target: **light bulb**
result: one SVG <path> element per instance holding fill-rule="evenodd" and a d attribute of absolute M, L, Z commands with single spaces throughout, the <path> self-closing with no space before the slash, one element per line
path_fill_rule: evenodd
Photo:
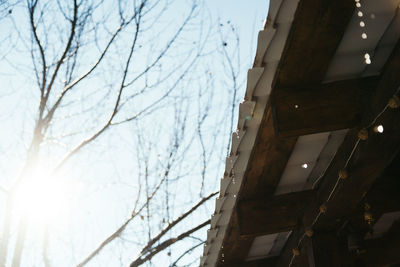
<path fill-rule="evenodd" d="M 384 132 L 384 128 L 383 125 L 377 125 L 374 129 L 375 132 L 379 133 L 383 133 Z"/>

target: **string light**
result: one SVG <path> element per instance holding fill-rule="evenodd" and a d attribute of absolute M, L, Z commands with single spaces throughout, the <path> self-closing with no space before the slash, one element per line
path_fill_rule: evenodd
<path fill-rule="evenodd" d="M 314 233 L 311 227 L 316 223 L 321 215 L 327 212 L 327 208 L 326 204 L 331 198 L 333 194 L 337 188 L 339 181 L 348 178 L 347 166 L 361 140 L 368 140 L 368 132 L 367 128 L 371 127 L 382 114 L 386 111 L 388 107 L 392 108 L 392 109 L 400 107 L 400 98 L 396 95 L 400 91 L 400 87 L 391 98 L 381 112 L 379 112 L 372 122 L 368 127 L 362 129 L 358 132 L 357 136 L 358 138 L 347 160 L 343 169 L 339 171 L 338 176 L 336 183 L 332 189 L 326 202 L 319 207 L 319 211 L 312 223 L 310 227 L 305 229 L 304 233 L 301 237 L 298 242 L 297 248 L 293 248 L 292 251 L 293 254 L 288 267 L 292 266 L 295 257 L 300 255 L 300 251 L 299 248 L 305 236 L 312 237 Z M 364 209 L 365 209 L 364 216 L 364 220 L 371 226 L 374 220 L 372 213 L 370 211 L 370 206 L 366 202 Z M 379 125 L 374 127 L 379 133 L 383 132 L 383 125 Z"/>
<path fill-rule="evenodd" d="M 367 203 L 365 203 L 364 208 L 365 212 L 364 213 L 364 220 L 370 225 L 372 225 L 373 221 L 374 221 L 372 213 L 370 211 L 371 206 Z"/>
<path fill-rule="evenodd" d="M 340 179 L 346 179 L 348 177 L 348 173 L 346 169 L 341 169 L 343 170 L 340 170 L 338 175 Z"/>
<path fill-rule="evenodd" d="M 367 129 L 363 128 L 365 129 L 361 129 L 358 133 L 358 137 L 359 139 L 364 141 L 368 139 L 368 133 Z"/>
<path fill-rule="evenodd" d="M 312 237 L 314 233 L 312 229 L 311 228 L 307 228 L 305 231 L 306 236 L 311 237 Z"/>
<path fill-rule="evenodd" d="M 325 203 L 319 207 L 319 211 L 313 221 L 310 227 L 305 230 L 303 235 L 300 238 L 298 242 L 297 247 L 292 249 L 293 254 L 288 267 L 292 266 L 295 257 L 300 255 L 300 251 L 299 248 L 305 236 L 310 237 L 314 235 L 312 228 L 318 220 L 322 214 L 327 213 L 327 208 L 326 203 L 329 202 L 334 193 L 338 187 L 339 182 L 344 180 L 348 178 L 348 173 L 346 169 L 348 164 L 360 142 L 368 139 L 368 132 L 367 128 L 371 127 L 375 124 L 377 120 L 388 108 L 394 109 L 400 107 L 400 98 L 396 95 L 400 91 L 399 87 L 396 92 L 389 100 L 387 104 L 382 111 L 378 113 L 374 119 L 367 127 L 360 130 L 357 135 L 358 138 L 354 145 L 352 150 L 349 156 L 346 161 L 343 169 L 339 171 L 337 180 L 330 193 Z M 367 203 L 365 206 L 364 219 L 370 226 L 374 220 L 372 213 L 370 211 L 370 207 Z M 364 61 L 367 65 L 371 64 L 371 57 L 368 53 L 364 53 Z M 384 130 L 383 125 L 378 125 L 374 127 L 374 131 L 378 133 L 383 133 Z M 355 4 L 357 8 L 361 8 L 360 0 L 355 0 Z M 364 32 L 360 35 L 362 39 L 367 39 L 367 34 L 368 33 Z M 366 25 L 364 21 L 360 21 L 359 26 L 363 29 Z M 360 9 L 357 13 L 358 17 L 363 17 L 363 13 Z M 375 19 L 375 14 L 371 14 L 370 17 L 371 19 Z M 296 104 L 295 106 L 296 110 L 298 107 Z"/>
<path fill-rule="evenodd" d="M 384 132 L 384 128 L 383 125 L 378 125 L 374 127 L 374 131 L 377 133 L 383 133 Z"/>
<path fill-rule="evenodd" d="M 371 212 L 367 211 L 364 213 L 364 218 L 366 222 L 367 220 L 368 224 L 371 224 L 373 220 L 373 217 Z"/>
<path fill-rule="evenodd" d="M 300 255 L 300 250 L 297 248 L 293 248 L 292 251 L 293 255 L 298 256 Z"/>
<path fill-rule="evenodd" d="M 324 204 L 322 204 L 319 209 L 322 214 L 323 212 L 323 214 L 327 212 L 327 206 Z"/>
<path fill-rule="evenodd" d="M 388 102 L 388 107 L 392 108 L 392 109 L 400 107 L 400 98 L 396 95 L 394 95 Z"/>
<path fill-rule="evenodd" d="M 333 195 L 340 181 L 348 178 L 348 173 L 346 168 L 356 149 L 361 139 L 364 141 L 368 139 L 368 131 L 366 128 L 370 128 L 381 115 L 385 112 L 388 107 L 392 108 L 392 109 L 400 107 L 400 100 L 398 96 L 394 95 L 388 102 L 384 109 L 376 116 L 374 120 L 370 125 L 363 129 L 362 129 L 357 133 L 358 138 L 347 160 L 343 169 L 339 171 L 336 183 L 332 189 L 326 201 L 319 207 L 319 211 L 313 221 L 310 227 L 305 229 L 303 234 L 299 239 L 297 247 L 292 249 L 292 257 L 290 262 L 289 267 L 291 266 L 296 256 L 301 255 L 300 250 L 301 244 L 305 236 L 311 238 L 314 234 L 312 228 L 318 220 L 321 215 L 327 213 L 327 204 Z M 372 213 L 366 208 L 364 214 L 364 219 L 370 224 L 372 223 L 373 219 Z M 366 64 L 371 64 L 371 57 L 368 53 L 364 53 L 364 59 Z M 383 130 L 383 125 L 379 125 L 373 129 L 382 134 Z M 359 23 L 359 27 L 363 28 L 367 25 L 362 19 Z M 361 8 L 360 0 L 355 0 L 355 4 L 357 8 Z M 363 39 L 367 39 L 367 33 L 362 31 L 361 38 Z M 364 16 L 363 12 L 361 10 L 356 13 L 360 18 Z M 308 164 L 305 163 L 300 166 L 305 169 L 308 168 Z M 249 120 L 252 118 L 248 115 L 244 120 Z M 295 104 L 293 108 L 298 109 L 299 105 Z M 372 14 L 370 16 L 373 20 L 376 16 Z M 222 262 L 224 262 L 224 254 L 222 254 Z M 236 194 L 232 196 L 236 199 Z M 241 138 L 238 135 L 237 138 Z M 232 183 L 235 183 L 234 179 Z M 400 90 L 399 88 L 396 93 Z M 223 249 L 223 246 L 220 247 Z"/>
<path fill-rule="evenodd" d="M 371 59 L 370 58 L 370 57 L 369 53 L 365 53 L 364 56 L 365 60 Z"/>
<path fill-rule="evenodd" d="M 365 53 L 364 56 L 364 63 L 368 65 L 372 63 L 370 56 L 368 53 Z M 366 32 L 364 31 L 363 33 L 362 31 L 361 38 L 364 40 L 368 38 L 368 36 Z M 365 22 L 361 20 L 359 23 L 359 25 L 362 29 L 363 28 L 366 26 Z M 357 13 L 358 17 L 362 18 L 364 14 L 363 13 L 360 9 Z M 359 0 L 355 4 L 357 8 L 361 8 L 361 4 Z M 372 13 L 371 16 L 373 15 Z"/>

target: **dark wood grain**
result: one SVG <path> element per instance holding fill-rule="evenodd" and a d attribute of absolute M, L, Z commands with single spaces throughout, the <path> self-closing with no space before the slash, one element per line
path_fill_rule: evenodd
<path fill-rule="evenodd" d="M 315 86 L 286 88 L 276 89 L 271 97 L 271 104 L 275 117 L 274 126 L 276 131 L 279 136 L 296 136 L 356 127 L 360 122 L 362 112 L 365 108 L 363 105 L 364 100 L 376 86 L 379 77 L 369 77 L 335 82 Z"/>
<path fill-rule="evenodd" d="M 252 237 L 293 230 L 298 223 L 299 217 L 303 214 L 305 205 L 309 203 L 313 198 L 316 193 L 312 190 L 298 192 L 285 194 L 271 197 L 267 197 L 240 201 L 238 205 L 239 226 L 241 237 Z"/>

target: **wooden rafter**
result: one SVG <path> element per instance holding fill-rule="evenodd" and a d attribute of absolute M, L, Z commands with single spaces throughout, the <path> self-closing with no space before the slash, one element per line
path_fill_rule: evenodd
<path fill-rule="evenodd" d="M 352 128 L 360 123 L 361 115 L 364 108 L 363 104 L 370 93 L 376 86 L 379 77 L 370 77 L 334 82 L 313 86 L 286 88 L 278 88 L 271 97 L 271 103 L 274 113 L 275 123 L 275 130 L 279 136 L 296 136 L 337 130 L 341 129 Z"/>
<path fill-rule="evenodd" d="M 354 10 L 354 5 L 353 1 L 341 0 L 334 1 L 326 0 L 300 0 L 295 17 L 273 85 L 272 93 L 280 88 L 286 88 L 300 85 L 319 85 L 323 79 Z M 273 113 L 269 103 L 268 108 L 263 118 L 242 187 L 239 198 L 243 200 L 266 196 L 272 196 L 297 141 L 297 137 L 278 137 L 275 132 Z M 232 262 L 243 263 L 247 256 L 253 239 L 241 237 L 238 224 L 238 215 L 235 209 L 228 227 L 227 233 L 223 242 L 223 248 L 220 252 L 217 267 L 222 265 L 221 256 L 223 252 L 225 262 Z M 313 58 L 312 63 L 309 58 Z"/>
<path fill-rule="evenodd" d="M 254 260 L 246 261 L 235 261 L 225 262 L 219 266 L 224 267 L 260 267 L 273 266 L 275 265 L 277 261 L 277 257 L 270 257 L 272 258 L 267 258 Z"/>
<path fill-rule="evenodd" d="M 304 205 L 312 200 L 315 194 L 316 193 L 312 190 L 298 192 L 269 197 L 260 198 L 249 200 L 243 200 L 238 203 L 239 225 L 240 233 L 241 237 L 252 237 L 276 233 L 293 230 L 298 223 L 298 219 L 303 213 Z"/>
<path fill-rule="evenodd" d="M 280 62 L 280 67 L 279 75 L 276 76 L 274 89 L 280 88 L 295 87 L 302 85 L 317 85 L 321 83 L 332 59 L 341 40 L 354 11 L 355 6 L 354 1 L 338 0 L 334 1 L 328 0 L 301 0 L 297 9 L 291 31 L 289 35 L 284 54 Z"/>
<path fill-rule="evenodd" d="M 242 192 L 240 194 L 240 199 L 252 199 L 256 197 L 269 196 L 273 195 L 277 185 L 296 142 L 297 137 L 285 138 L 279 138 L 275 135 L 273 125 L 272 112 L 270 108 L 264 116 L 258 139 L 257 139 L 252 159 L 250 163 L 244 183 Z M 239 230 L 238 214 L 235 208 L 230 222 L 228 232 L 224 241 L 224 248 L 221 252 L 228 261 L 242 262 L 247 256 L 254 238 L 254 236 L 250 237 L 242 237 Z M 219 264 L 223 263 L 220 259 Z"/>
<path fill-rule="evenodd" d="M 400 222 L 395 222 L 386 234 L 380 238 L 368 240 L 365 241 L 362 248 L 352 256 L 358 261 L 360 261 L 367 266 L 385 266 L 393 264 L 400 264 Z"/>
<path fill-rule="evenodd" d="M 379 116 L 374 124 L 383 124 L 386 130 L 381 134 L 375 133 L 369 127 L 369 139 L 360 142 L 356 148 L 353 156 L 349 161 L 348 167 L 349 177 L 338 184 L 334 193 L 328 203 L 325 203 L 337 182 L 338 173 L 344 166 L 358 140 L 357 134 L 359 129 L 349 131 L 319 187 L 315 201 L 311 202 L 303 216 L 301 224 L 291 235 L 281 255 L 277 266 L 288 266 L 292 256 L 292 249 L 297 247 L 306 227 L 312 226 L 318 231 L 333 231 L 343 225 L 343 219 L 347 220 L 358 207 L 373 184 L 383 173 L 400 151 L 400 109 L 388 109 Z M 384 68 L 375 93 L 371 98 L 370 111 L 364 114 L 362 120 L 367 126 L 387 104 L 391 96 L 397 92 L 400 84 L 397 74 L 400 67 L 400 41 L 399 41 Z M 319 208 L 323 203 L 327 206 L 328 211 L 320 216 L 313 226 L 313 223 L 319 212 Z"/>

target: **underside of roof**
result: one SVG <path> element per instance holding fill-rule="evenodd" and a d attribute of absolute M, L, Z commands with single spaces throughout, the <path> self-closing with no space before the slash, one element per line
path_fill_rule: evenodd
<path fill-rule="evenodd" d="M 347 239 L 346 261 L 369 259 L 362 253 L 354 254 L 351 238 L 355 234 L 367 245 L 366 251 L 388 237 L 387 233 L 397 232 L 397 243 L 390 245 L 394 248 L 400 248 L 399 224 L 395 222 L 400 218 L 400 198 L 393 188 L 400 189 L 400 171 L 400 114 L 396 104 L 400 83 L 398 72 L 400 68 L 400 23 L 399 0 L 361 0 L 357 1 L 301 0 L 271 0 L 267 19 L 263 30 L 259 32 L 257 48 L 253 68 L 249 70 L 245 98 L 240 105 L 237 131 L 233 133 L 231 152 L 226 161 L 225 172 L 220 184 L 220 189 L 201 261 L 202 266 L 321 266 L 318 248 L 322 249 L 324 242 L 336 234 L 336 240 Z M 394 263 L 400 260 L 396 252 L 384 257 Z M 332 257 L 338 258 L 339 253 L 331 246 L 336 243 L 330 240 Z M 310 250 L 315 254 L 310 259 Z"/>

